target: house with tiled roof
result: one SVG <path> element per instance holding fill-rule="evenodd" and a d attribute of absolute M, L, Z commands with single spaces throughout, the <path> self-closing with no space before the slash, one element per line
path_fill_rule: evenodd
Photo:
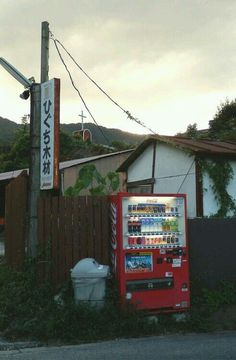
<path fill-rule="evenodd" d="M 227 186 L 227 191 L 233 202 L 236 198 L 236 142 L 206 140 L 202 140 L 173 136 L 161 136 L 158 135 L 149 137 L 140 144 L 120 166 L 117 171 L 125 173 L 126 177 L 126 188 L 128 192 L 171 194 L 183 193 L 187 194 L 188 216 L 190 218 L 205 216 L 213 216 L 218 212 L 221 205 L 220 200 L 216 195 L 212 178 L 207 170 L 207 166 L 203 167 L 203 164 L 212 164 L 217 163 L 218 174 L 223 184 L 225 175 L 223 167 L 223 164 L 228 164 L 231 172 L 231 177 Z M 228 211 L 227 215 L 233 215 L 232 211 Z"/>

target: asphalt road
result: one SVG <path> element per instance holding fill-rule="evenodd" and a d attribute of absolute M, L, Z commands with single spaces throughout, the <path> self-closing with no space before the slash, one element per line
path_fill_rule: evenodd
<path fill-rule="evenodd" d="M 196 334 L 149 337 L 137 339 L 129 339 L 110 341 L 97 343 L 72 346 L 30 348 L 0 352 L 0 359 L 25 360 L 93 360 L 147 360 L 151 359 L 170 360 L 221 360 L 236 359 L 236 332 L 224 332 L 226 333 L 208 334 Z"/>

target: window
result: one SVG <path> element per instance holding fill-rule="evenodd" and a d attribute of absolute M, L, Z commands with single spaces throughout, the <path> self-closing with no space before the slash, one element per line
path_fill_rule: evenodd
<path fill-rule="evenodd" d="M 138 193 L 149 194 L 153 193 L 153 185 L 155 181 L 154 178 L 149 178 L 151 179 L 139 180 L 141 181 L 128 182 L 127 185 L 127 191 L 130 193 Z"/>

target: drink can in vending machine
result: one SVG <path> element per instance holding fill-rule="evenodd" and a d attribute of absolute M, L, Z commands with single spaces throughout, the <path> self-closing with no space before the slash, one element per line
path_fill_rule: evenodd
<path fill-rule="evenodd" d="M 142 237 L 138 237 L 136 238 L 137 240 L 136 241 L 137 245 L 142 245 Z"/>
<path fill-rule="evenodd" d="M 135 246 L 137 244 L 136 239 L 137 238 L 133 236 L 129 236 L 128 239 L 128 245 L 131 246 Z"/>

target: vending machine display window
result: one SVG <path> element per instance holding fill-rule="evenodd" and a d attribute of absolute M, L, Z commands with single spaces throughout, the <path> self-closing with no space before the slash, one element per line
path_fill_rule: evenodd
<path fill-rule="evenodd" d="M 123 198 L 122 205 L 124 217 L 123 226 L 123 244 L 124 248 L 172 248 L 186 245 L 185 230 L 184 198 L 169 197 L 165 197 L 165 199 L 161 199 L 154 197 L 143 198 L 143 202 L 142 202 L 142 197 L 132 196 L 134 197 Z"/>

